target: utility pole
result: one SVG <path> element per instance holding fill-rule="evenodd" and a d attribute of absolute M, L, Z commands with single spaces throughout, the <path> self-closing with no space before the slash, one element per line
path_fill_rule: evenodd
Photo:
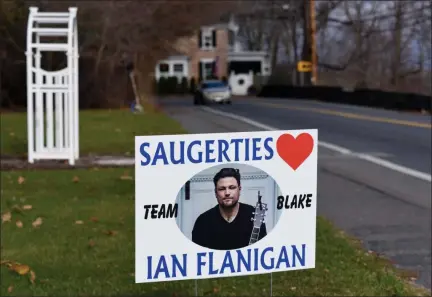
<path fill-rule="evenodd" d="M 310 19 L 311 39 L 311 49 L 312 75 L 311 79 L 313 84 L 316 85 L 317 83 L 317 67 L 316 38 L 316 31 L 315 10 L 315 0 L 309 0 L 310 2 Z"/>

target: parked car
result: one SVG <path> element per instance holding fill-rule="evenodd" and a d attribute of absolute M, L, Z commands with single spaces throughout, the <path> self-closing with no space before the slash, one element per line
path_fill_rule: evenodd
<path fill-rule="evenodd" d="M 201 105 L 209 103 L 230 104 L 232 103 L 231 99 L 232 95 L 230 86 L 226 83 L 220 80 L 207 80 L 202 82 L 198 85 L 194 95 L 194 105 Z"/>

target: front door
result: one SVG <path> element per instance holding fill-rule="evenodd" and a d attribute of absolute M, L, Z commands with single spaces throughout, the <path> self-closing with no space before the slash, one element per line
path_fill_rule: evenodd
<path fill-rule="evenodd" d="M 203 172 L 195 176 L 190 180 L 188 196 L 185 191 L 184 185 L 177 196 L 178 210 L 177 224 L 180 228 L 185 236 L 191 239 L 191 234 L 195 221 L 200 214 L 216 205 L 217 201 L 215 196 L 213 178 L 214 174 L 223 167 L 227 167 L 227 165 L 219 165 L 217 170 L 211 168 L 212 173 Z M 258 190 L 262 196 L 262 202 L 267 203 L 268 209 L 266 219 L 267 234 L 271 231 L 280 214 L 276 207 L 276 198 L 279 193 L 279 189 L 273 179 L 264 172 L 250 166 L 239 164 L 234 165 L 239 169 L 241 174 L 241 183 L 242 189 L 239 201 L 251 205 L 255 207 L 258 197 Z"/>
<path fill-rule="evenodd" d="M 216 64 L 215 66 L 215 61 L 203 61 L 199 62 L 199 75 L 201 80 L 207 80 L 212 78 L 213 77 L 214 77 L 215 70 Z"/>

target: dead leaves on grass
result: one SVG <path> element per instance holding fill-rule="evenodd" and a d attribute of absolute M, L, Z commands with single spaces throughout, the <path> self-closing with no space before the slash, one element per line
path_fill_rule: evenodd
<path fill-rule="evenodd" d="M 8 211 L 4 212 L 1 216 L 2 220 L 2 224 L 7 222 L 11 222 L 12 218 L 12 213 L 23 213 L 23 211 L 30 210 L 33 208 L 32 205 L 23 205 L 21 208 L 20 206 L 15 204 L 15 205 L 12 206 L 10 211 Z M 16 220 L 16 222 L 15 223 L 18 228 L 22 228 L 23 226 L 23 222 L 20 220 Z"/>
<path fill-rule="evenodd" d="M 16 225 L 18 228 L 22 228 L 23 226 L 23 225 L 22 221 L 18 220 L 16 221 Z"/>
<path fill-rule="evenodd" d="M 40 217 L 38 217 L 34 222 L 33 220 L 32 225 L 34 228 L 38 228 L 41 224 L 42 226 L 43 221 L 44 220 Z"/>
<path fill-rule="evenodd" d="M 125 171 L 121 177 L 120 175 L 120 179 L 123 180 L 133 180 L 133 177 L 129 175 L 129 172 L 127 171 Z"/>
<path fill-rule="evenodd" d="M 114 236 L 118 234 L 118 232 L 113 230 L 108 230 L 104 232 L 106 235 L 110 236 Z"/>
<path fill-rule="evenodd" d="M 3 213 L 2 216 L 2 223 L 9 222 L 10 222 L 12 217 L 11 212 L 8 211 L 8 212 Z"/>
<path fill-rule="evenodd" d="M 8 260 L 2 260 L 0 264 L 5 266 L 12 272 L 16 273 L 21 276 L 28 275 L 30 283 L 34 284 L 36 279 L 36 275 L 34 271 L 27 265 L 12 261 Z M 9 294 L 13 290 L 13 286 L 11 284 L 8 289 Z"/>
<path fill-rule="evenodd" d="M 23 184 L 25 182 L 25 178 L 21 176 L 19 176 L 17 181 L 19 185 L 20 184 Z"/>

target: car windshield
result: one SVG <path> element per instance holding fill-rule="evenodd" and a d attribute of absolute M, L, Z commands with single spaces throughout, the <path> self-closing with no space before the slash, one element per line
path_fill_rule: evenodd
<path fill-rule="evenodd" d="M 209 82 L 203 83 L 202 87 L 206 89 L 217 88 L 223 88 L 227 86 L 224 82 L 218 81 L 214 82 Z"/>

